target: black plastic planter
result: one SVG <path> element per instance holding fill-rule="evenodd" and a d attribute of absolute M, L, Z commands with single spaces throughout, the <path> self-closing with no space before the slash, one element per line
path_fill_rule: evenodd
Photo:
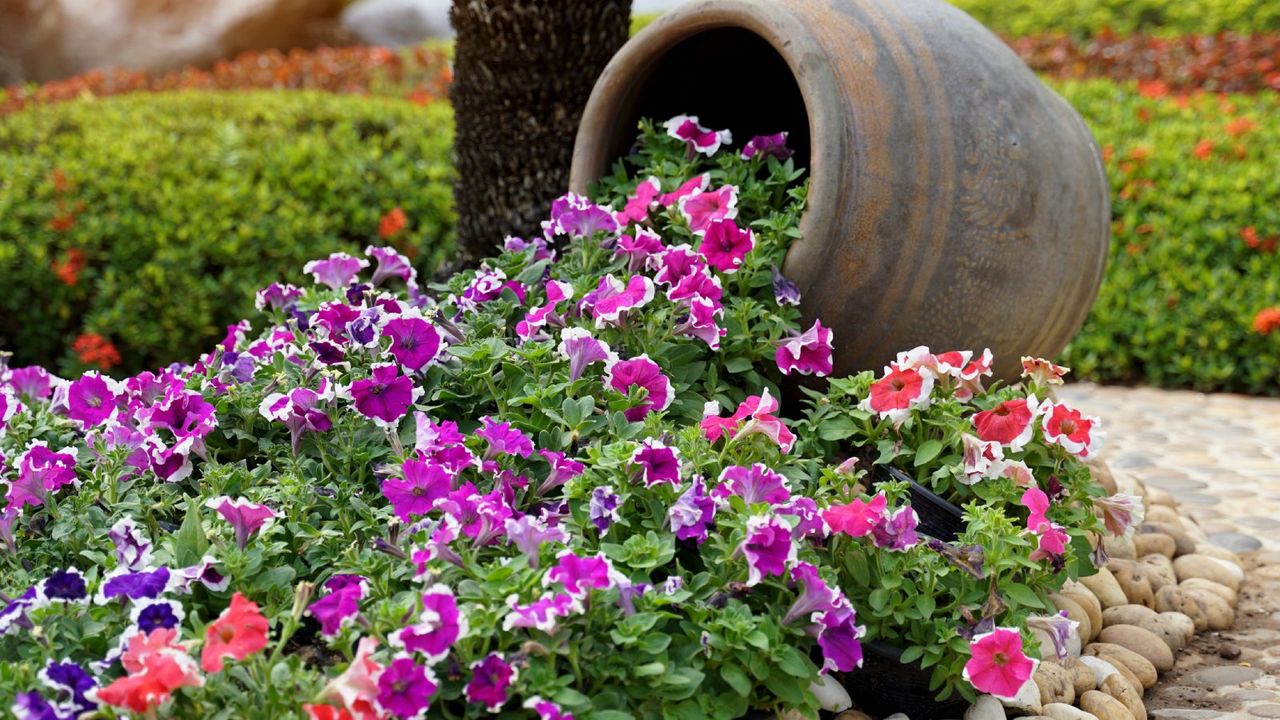
<path fill-rule="evenodd" d="M 877 478 L 878 482 L 889 479 L 910 483 L 910 504 L 920 518 L 917 531 L 937 539 L 948 542 L 955 541 L 965 529 L 961 509 L 942 498 L 914 480 L 904 472 L 892 466 L 876 466 L 875 470 L 887 474 L 891 478 Z"/>
<path fill-rule="evenodd" d="M 912 720 L 942 720 L 948 718 L 961 718 L 968 703 L 956 693 L 946 701 L 935 701 L 935 692 L 930 690 L 932 671 L 921 668 L 918 662 L 901 663 L 902 649 L 884 641 L 863 642 L 864 662 L 862 668 L 843 675 L 842 682 L 857 707 L 873 716 L 884 717 L 896 713 L 904 713 Z"/>

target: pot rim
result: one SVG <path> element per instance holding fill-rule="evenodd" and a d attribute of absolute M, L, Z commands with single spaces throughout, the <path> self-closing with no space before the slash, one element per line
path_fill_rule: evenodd
<path fill-rule="evenodd" d="M 809 189 L 800 225 L 801 237 L 793 240 L 786 257 L 788 263 L 811 235 L 810 229 L 832 226 L 846 150 L 847 134 L 840 129 L 846 124 L 838 105 L 828 99 L 839 96 L 839 86 L 829 64 L 822 60 L 818 42 L 811 31 L 791 10 L 794 0 L 693 0 L 662 15 L 625 44 L 610 61 L 598 79 L 586 105 L 575 141 L 570 178 L 570 191 L 584 195 L 588 184 L 602 178 L 616 157 L 610 157 L 612 142 L 620 131 L 617 108 L 627 108 L 662 57 L 692 37 L 713 30 L 729 28 L 745 30 L 765 40 L 788 67 L 800 91 L 809 122 L 810 156 L 808 162 Z"/>

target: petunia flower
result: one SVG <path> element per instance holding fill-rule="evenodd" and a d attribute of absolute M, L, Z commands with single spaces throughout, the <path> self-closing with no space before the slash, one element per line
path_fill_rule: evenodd
<path fill-rule="evenodd" d="M 96 709 L 96 703 L 88 698 L 88 693 L 98 687 L 98 681 L 79 664 L 68 659 L 58 662 L 50 661 L 39 671 L 38 676 L 42 684 L 48 688 L 69 698 L 63 706 L 73 710 L 73 715 L 77 717 L 82 714 Z"/>
<path fill-rule="evenodd" d="M 204 683 L 195 662 L 175 640 L 175 630 L 159 629 L 145 635 L 140 633 L 134 636 L 124 657 L 124 664 L 129 673 L 106 686 L 92 691 L 88 694 L 89 698 L 108 705 L 127 709 L 135 713 L 145 714 L 167 701 L 172 693 L 182 687 L 201 687 Z"/>
<path fill-rule="evenodd" d="M 496 713 L 507 702 L 509 688 L 516 678 L 517 670 L 497 653 L 491 653 L 484 658 L 471 664 L 472 677 L 464 688 L 464 694 L 468 702 L 483 704 L 490 713 Z"/>
<path fill-rule="evenodd" d="M 668 248 L 649 259 L 648 265 L 649 269 L 654 271 L 654 282 L 663 285 L 673 288 L 685 278 L 696 273 L 705 271 L 707 267 L 701 255 L 690 246 L 682 243 Z"/>
<path fill-rule="evenodd" d="M 371 367 L 371 377 L 355 381 L 349 391 L 358 412 L 383 427 L 391 427 L 396 425 L 422 393 L 422 388 L 416 387 L 410 377 L 399 374 L 398 367 L 393 363 L 376 364 Z"/>
<path fill-rule="evenodd" d="M 728 436 L 731 443 L 754 434 L 762 434 L 777 444 L 783 454 L 788 453 L 794 444 L 796 437 L 775 414 L 780 406 L 777 400 L 771 396 L 767 387 L 760 396 L 749 396 L 729 418 L 720 418 L 718 404 L 710 401 L 704 409 L 704 416 L 700 424 L 706 438 L 713 443 L 723 436 Z"/>
<path fill-rule="evenodd" d="M 206 506 L 216 511 L 231 525 L 234 530 L 238 547 L 243 550 L 252 536 L 259 532 L 277 516 L 276 512 L 265 505 L 253 503 L 243 498 L 233 499 L 225 495 L 206 501 Z"/>
<path fill-rule="evenodd" d="M 696 152 L 711 156 L 718 152 L 721 146 L 732 142 L 732 133 L 728 130 L 713 131 L 701 126 L 697 116 L 679 115 L 665 121 L 664 127 L 669 136 L 687 143 L 691 153 Z"/>
<path fill-rule="evenodd" d="M 628 360 L 609 360 L 606 365 L 605 386 L 627 396 L 632 388 L 642 388 L 645 392 L 642 402 L 624 411 L 624 415 L 629 422 L 639 422 L 652 412 L 665 410 L 671 403 L 674 396 L 669 378 L 662 372 L 660 366 L 643 354 Z"/>
<path fill-rule="evenodd" d="M 771 282 L 774 293 L 775 300 L 779 306 L 798 306 L 801 299 L 799 287 L 793 282 L 781 274 L 777 266 L 771 266 Z"/>
<path fill-rule="evenodd" d="M 563 710 L 560 706 L 553 702 L 536 695 L 528 698 L 524 703 L 524 708 L 532 710 L 537 714 L 539 720 L 574 720 L 574 715 Z"/>
<path fill-rule="evenodd" d="M 67 414 L 69 418 L 79 421 L 83 427 L 87 428 L 99 425 L 115 414 L 120 397 L 119 384 L 110 378 L 105 377 L 96 371 L 88 371 L 69 385 L 67 389 Z"/>
<path fill-rule="evenodd" d="M 131 571 L 127 568 L 118 568 L 106 574 L 100 584 L 94 600 L 97 605 L 105 605 L 113 599 L 119 597 L 126 597 L 133 600 L 148 598 L 157 598 L 167 590 L 171 579 L 171 571 L 166 567 L 161 566 L 150 570 Z"/>
<path fill-rule="evenodd" d="M 518 519 L 508 518 L 504 522 L 507 542 L 516 546 L 526 557 L 531 568 L 537 568 L 540 563 L 540 549 L 543 544 L 552 543 L 565 543 L 570 538 L 561 526 L 549 526 L 546 521 L 533 515 L 526 514 Z"/>
<path fill-rule="evenodd" d="M 659 178 L 652 176 L 639 182 L 634 193 L 629 196 L 623 210 L 617 216 L 618 221 L 622 224 L 642 223 L 648 220 L 651 209 L 658 205 L 658 200 L 661 193 L 661 187 Z"/>
<path fill-rule="evenodd" d="M 145 634 L 157 629 L 177 629 L 185 617 L 185 612 L 181 604 L 175 600 L 163 599 L 152 599 L 135 602 L 130 613 L 130 622 Z"/>
<path fill-rule="evenodd" d="M 398 278 L 407 283 L 416 284 L 417 273 L 406 256 L 389 247 L 366 246 L 365 255 L 375 258 L 377 264 L 370 283 L 375 286 L 390 278 Z"/>
<path fill-rule="evenodd" d="M 151 566 L 151 555 L 152 543 L 138 527 L 132 517 L 126 516 L 114 524 L 108 531 L 108 535 L 115 547 L 118 566 L 134 570 Z"/>
<path fill-rule="evenodd" d="M 583 556 L 575 554 L 572 550 L 566 549 L 559 554 L 557 564 L 549 569 L 542 582 L 545 587 L 555 582 L 562 585 L 571 596 L 581 599 L 586 597 L 593 589 L 600 590 L 612 587 L 614 570 L 611 561 L 602 553 L 592 556 Z"/>
<path fill-rule="evenodd" d="M 568 457 L 565 453 L 547 450 L 540 450 L 539 454 L 546 460 L 550 467 L 547 477 L 539 485 L 535 494 L 541 497 L 553 489 L 561 486 L 569 480 L 582 474 L 585 469 L 584 464 Z"/>
<path fill-rule="evenodd" d="M 744 147 L 740 154 L 741 159 L 748 160 L 757 157 L 764 159 L 772 157 L 784 162 L 795 153 L 786 144 L 789 133 L 784 131 L 775 134 L 754 136 Z"/>
<path fill-rule="evenodd" d="M 1142 499 L 1132 495 L 1118 493 L 1107 497 L 1093 498 L 1094 510 L 1100 515 L 1108 532 L 1117 537 L 1130 535 L 1136 527 L 1142 524 L 1145 518 L 1145 509 Z"/>
<path fill-rule="evenodd" d="M 962 440 L 963 456 L 962 461 L 963 477 L 957 479 L 962 483 L 972 485 L 985 478 L 994 477 L 997 466 L 1003 459 L 1003 446 L 998 442 L 992 441 L 988 442 L 968 433 L 962 433 Z"/>
<path fill-rule="evenodd" d="M 824 657 L 821 673 L 826 674 L 832 672 L 850 672 L 862 666 L 863 660 L 863 653 L 860 640 L 865 634 L 865 627 L 856 624 L 856 613 L 847 601 L 836 609 L 815 614 L 814 618 L 817 631 L 817 640 Z"/>
<path fill-rule="evenodd" d="M 1023 640 L 1018 630 L 1011 628 L 997 628 L 993 631 L 975 636 L 970 644 L 970 657 L 963 669 L 963 678 L 980 692 L 993 695 L 1002 700 L 1012 700 L 1031 679 L 1039 662 L 1027 657 L 1023 651 Z"/>
<path fill-rule="evenodd" d="M 453 489 L 453 476 L 447 469 L 434 462 L 414 457 L 405 461 L 402 466 L 402 477 L 386 477 L 381 484 L 381 491 L 391 504 L 397 516 L 404 522 L 409 522 L 413 516 L 425 515 L 434 508 L 437 501 L 448 496 Z"/>
<path fill-rule="evenodd" d="M 613 212 L 607 208 L 592 203 L 588 198 L 572 193 L 568 193 L 552 202 L 549 220 L 542 223 L 544 235 L 548 241 L 559 235 L 566 235 L 572 238 L 580 239 L 592 237 L 598 233 L 612 233 L 618 229 L 618 221 Z"/>
<path fill-rule="evenodd" d="M 874 528 L 881 522 L 885 514 L 887 499 L 883 493 L 878 493 L 869 501 L 856 499 L 846 505 L 832 506 L 822 512 L 822 517 L 833 532 L 843 533 L 852 537 L 863 537 L 870 534 Z"/>
<path fill-rule="evenodd" d="M 611 358 L 612 354 L 607 344 L 594 338 L 587 329 L 575 327 L 569 327 L 561 331 L 561 340 L 557 349 L 559 354 L 569 362 L 570 381 L 576 381 L 581 377 L 587 367 L 596 362 L 605 362 Z"/>
<path fill-rule="evenodd" d="M 14 392 L 7 386 L 0 385 L 0 438 L 4 437 L 7 425 L 14 416 L 25 409 L 25 408 Z"/>
<path fill-rule="evenodd" d="M 733 220 L 713 220 L 703 225 L 704 235 L 698 249 L 708 265 L 726 274 L 735 273 L 741 266 L 746 257 L 754 247 L 754 233 L 749 229 L 740 228 Z M 691 197 L 685 205 L 695 205 L 704 194 Z"/>
<path fill-rule="evenodd" d="M 303 270 L 307 273 L 312 275 L 316 284 L 322 284 L 334 290 L 343 288 L 350 284 L 357 274 L 369 265 L 368 261 L 353 257 L 347 253 L 339 252 L 333 254 L 322 260 L 314 260 L 305 264 Z"/>
<path fill-rule="evenodd" d="M 788 501 L 791 496 L 787 479 L 782 475 L 775 472 L 762 463 L 756 463 L 749 467 L 732 465 L 724 469 L 719 477 L 727 492 L 741 497 L 746 504 L 764 503 L 774 505 Z"/>
<path fill-rule="evenodd" d="M 659 199 L 659 204 L 665 208 L 677 206 L 682 199 L 688 196 L 705 190 L 709 186 L 710 178 L 710 173 L 702 173 L 682 183 L 676 190 L 662 195 Z"/>
<path fill-rule="evenodd" d="M 714 519 L 717 507 L 715 500 L 707 494 L 701 478 L 694 478 L 689 489 L 684 492 L 668 510 L 668 520 L 677 539 L 682 540 L 692 539 L 700 544 L 706 540 L 708 533 L 708 526 Z"/>
<path fill-rule="evenodd" d="M 220 672 L 223 668 L 224 658 L 231 657 L 239 662 L 267 647 L 268 620 L 260 611 L 258 605 L 237 592 L 232 597 L 230 605 L 206 628 L 204 645 L 201 655 L 201 668 L 208 673 Z"/>
<path fill-rule="evenodd" d="M 817 567 L 809 563 L 799 562 L 791 569 L 791 580 L 800 587 L 800 593 L 782 619 L 782 624 L 786 625 L 803 618 L 807 620 L 815 613 L 824 613 L 836 610 L 848 602 L 840 590 L 829 585 L 820 575 Z"/>
<path fill-rule="evenodd" d="M 378 642 L 376 637 L 367 636 L 360 639 L 355 656 L 344 672 L 331 680 L 321 691 L 321 698 L 339 702 L 353 717 L 363 720 L 378 717 L 376 702 L 379 692 L 376 679 L 383 669 L 382 665 L 373 660 L 370 656 L 377 650 Z"/>
<path fill-rule="evenodd" d="M 687 314 L 675 329 L 677 335 L 694 337 L 703 341 L 712 350 L 720 350 L 720 340 L 727 334 L 727 330 L 719 325 L 724 313 L 723 305 L 717 301 L 701 298 L 693 298 L 686 303 Z"/>
<path fill-rule="evenodd" d="M 1041 358 L 1022 356 L 1021 361 L 1023 370 L 1022 377 L 1030 379 L 1034 384 L 1043 386 L 1064 384 L 1063 377 L 1070 372 L 1069 368 L 1057 365 L 1048 360 Z"/>
<path fill-rule="evenodd" d="M 993 356 L 990 349 L 984 349 L 976 358 L 968 362 L 960 372 L 958 376 L 958 383 L 953 390 L 953 394 L 956 399 L 962 401 L 967 401 L 984 390 L 982 377 L 990 377 L 993 373 Z"/>
<path fill-rule="evenodd" d="M 611 275 L 602 277 L 596 290 L 584 297 L 584 302 L 590 301 L 596 329 L 621 325 L 625 314 L 644 306 L 653 300 L 655 293 L 654 282 L 644 275 L 634 275 L 625 283 Z"/>
<path fill-rule="evenodd" d="M 634 233 L 620 236 L 613 250 L 615 256 L 623 256 L 628 258 L 628 270 L 635 272 L 648 267 L 650 259 L 660 254 L 666 250 L 666 246 L 659 235 L 648 227 L 638 227 Z"/>
<path fill-rule="evenodd" d="M 937 552 L 954 565 L 976 579 L 984 579 L 987 575 L 985 564 L 985 549 L 979 544 L 964 545 L 948 543 L 935 538 L 931 538 L 926 541 L 927 547 Z"/>
<path fill-rule="evenodd" d="M 559 619 L 582 611 L 582 607 L 578 599 L 565 593 L 546 594 L 529 604 L 520 604 L 516 595 L 509 596 L 506 600 L 510 611 L 503 619 L 503 629 L 509 631 L 515 628 L 523 628 L 536 629 L 550 634 L 554 633 Z"/>
<path fill-rule="evenodd" d="M 1054 523 L 1043 523 L 1037 531 L 1037 547 L 1029 557 L 1031 561 L 1046 560 L 1058 562 L 1064 554 L 1070 538 L 1063 527 Z"/>
<path fill-rule="evenodd" d="M 738 188 L 731 185 L 726 185 L 716 190 L 707 190 L 693 193 L 680 199 L 678 209 L 695 235 L 702 235 L 710 230 L 711 226 L 718 221 L 731 221 L 737 217 Z"/>
<path fill-rule="evenodd" d="M 971 419 L 979 438 L 984 441 L 1000 443 L 1013 452 L 1020 452 L 1032 438 L 1034 431 L 1034 422 L 1038 409 L 1035 395 L 1025 398 L 1016 398 L 1003 402 L 989 410 L 979 412 L 974 414 Z"/>
<path fill-rule="evenodd" d="M 477 436 L 485 440 L 488 444 L 488 448 L 484 456 L 485 460 L 491 460 L 500 455 L 508 455 L 528 458 L 535 450 L 530 436 L 506 422 L 496 422 L 492 417 L 486 416 L 481 418 L 482 427 L 474 432 Z"/>
<path fill-rule="evenodd" d="M 678 448 L 668 446 L 655 438 L 645 438 L 632 455 L 630 462 L 641 469 L 641 478 L 646 487 L 652 487 L 663 482 L 675 486 L 680 484 L 681 462 Z"/>
<path fill-rule="evenodd" d="M 871 384 L 868 398 L 863 403 L 863 408 L 875 413 L 882 418 L 889 418 L 897 428 L 910 416 L 912 409 L 924 410 L 929 408 L 934 380 L 933 374 L 917 367 L 911 368 L 903 368 L 896 362 L 885 368 L 884 376 Z"/>
<path fill-rule="evenodd" d="M 424 655 L 431 664 L 446 657 L 457 641 L 468 634 L 469 628 L 465 614 L 461 611 L 454 593 L 449 587 L 437 583 L 428 588 L 422 595 L 422 611 L 416 622 L 391 634 L 390 641 L 392 645 Z"/>
<path fill-rule="evenodd" d="M 325 585 L 330 590 L 327 594 L 311 604 L 305 612 L 320 622 L 322 635 L 328 638 L 335 636 L 352 620 L 359 611 L 359 601 L 365 596 L 366 583 L 362 577 L 352 582 L 342 582 L 329 585 L 342 576 L 336 576 Z"/>
<path fill-rule="evenodd" d="M 56 452 L 50 449 L 44 441 L 33 441 L 17 459 L 18 477 L 9 486 L 6 496 L 8 503 L 7 507 L 19 511 L 26 505 L 41 506 L 49 494 L 63 487 L 78 482 L 75 471 L 78 451 L 73 447 L 68 447 Z"/>
<path fill-rule="evenodd" d="M 1064 610 L 1057 614 L 1046 616 L 1029 616 L 1026 621 L 1027 627 L 1031 629 L 1039 629 L 1048 634 L 1054 646 L 1055 656 L 1059 661 L 1066 661 L 1070 654 L 1071 638 L 1073 634 L 1077 632 L 1079 623 L 1070 619 Z"/>
<path fill-rule="evenodd" d="M 306 433 L 319 433 L 328 432 L 332 427 L 332 421 L 325 407 L 334 395 L 332 385 L 327 378 L 321 378 L 318 391 L 302 387 L 291 389 L 287 394 L 273 393 L 267 395 L 259 405 L 259 412 L 266 419 L 283 423 L 290 429 L 291 445 L 295 456 L 299 453 L 302 439 Z"/>
<path fill-rule="evenodd" d="M 397 656 L 383 670 L 379 675 L 377 681 L 378 690 L 377 705 L 393 717 L 397 718 L 418 720 L 424 717 L 439 687 L 434 675 L 429 667 L 421 665 L 410 656 Z"/>
<path fill-rule="evenodd" d="M 440 335 L 436 328 L 423 317 L 401 316 L 389 320 L 382 328 L 383 334 L 391 338 L 390 353 L 407 372 L 416 372 L 431 363 L 438 357 L 442 342 Z"/>
<path fill-rule="evenodd" d="M 878 547 L 891 551 L 904 551 L 913 547 L 920 542 L 919 537 L 916 532 L 919 521 L 917 513 L 909 506 L 905 506 L 883 517 L 872 529 L 872 535 L 873 543 Z"/>
<path fill-rule="evenodd" d="M 592 492 L 589 502 L 589 519 L 602 535 L 616 522 L 620 520 L 619 508 L 620 504 L 619 496 L 609 486 L 597 486 Z"/>
<path fill-rule="evenodd" d="M 821 377 L 829 375 L 833 368 L 833 338 L 831 329 L 822 326 L 820 320 L 815 320 L 814 326 L 803 333 L 787 339 L 776 351 L 775 358 L 779 370 L 785 375 L 789 375 L 793 371 L 806 375 Z"/>
<path fill-rule="evenodd" d="M 797 550 L 793 542 L 790 528 L 776 517 L 757 515 L 748 518 L 745 530 L 746 536 L 737 553 L 746 557 L 748 565 L 748 586 L 756 585 L 766 577 L 784 575 L 788 567 L 795 563 Z"/>
<path fill-rule="evenodd" d="M 1071 454 L 1082 460 L 1087 460 L 1095 454 L 1103 435 L 1098 418 L 1085 415 L 1063 403 L 1054 403 L 1050 400 L 1045 400 L 1039 409 L 1045 441 L 1049 443 L 1058 445 Z"/>
<path fill-rule="evenodd" d="M 797 540 L 805 538 L 819 540 L 830 535 L 832 531 L 823 518 L 815 500 L 809 497 L 801 496 L 794 496 L 791 500 L 775 507 L 774 511 L 780 514 L 793 516 L 797 521 L 792 528 L 793 535 Z"/>
<path fill-rule="evenodd" d="M 301 706 L 302 710 L 307 714 L 308 720 L 356 720 L 352 714 L 345 708 L 326 704 L 308 703 L 303 703 Z"/>
<path fill-rule="evenodd" d="M 54 570 L 42 581 L 37 585 L 38 591 L 38 597 L 37 604 L 45 604 L 54 602 L 69 603 L 83 603 L 88 601 L 88 591 L 84 574 L 74 568 L 68 568 L 64 570 Z"/>
<path fill-rule="evenodd" d="M 1048 496 L 1036 486 L 1026 490 L 1020 498 L 1020 503 L 1030 511 L 1027 523 L 1028 530 L 1036 531 L 1043 524 L 1049 522 L 1046 516 L 1050 503 Z"/>
<path fill-rule="evenodd" d="M 572 298 L 575 290 L 571 284 L 555 280 L 548 280 L 546 284 L 547 303 L 526 313 L 523 320 L 517 323 L 516 328 L 517 336 L 523 340 L 528 340 L 536 338 L 542 339 L 547 336 L 539 334 L 542 328 L 550 323 L 560 327 L 564 325 L 563 319 L 556 314 L 559 303 Z"/>

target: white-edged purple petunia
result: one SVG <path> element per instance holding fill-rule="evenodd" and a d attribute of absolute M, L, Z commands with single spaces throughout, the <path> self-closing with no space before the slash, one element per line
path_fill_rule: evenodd
<path fill-rule="evenodd" d="M 797 552 L 790 527 L 775 516 L 756 515 L 749 517 L 745 527 L 746 536 L 738 551 L 746 558 L 748 566 L 747 586 L 757 585 L 766 577 L 784 575 L 788 567 L 795 563 Z"/>

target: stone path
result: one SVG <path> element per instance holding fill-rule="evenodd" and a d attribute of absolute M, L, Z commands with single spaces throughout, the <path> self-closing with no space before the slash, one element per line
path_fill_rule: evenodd
<path fill-rule="evenodd" d="M 1241 589 L 1236 625 L 1232 630 L 1201 635 L 1176 665 L 1145 698 L 1151 720 L 1187 720 L 1280 718 L 1280 399 L 1074 384 L 1059 391 L 1060 398 L 1101 420 L 1107 433 L 1101 455 L 1113 468 L 1127 471 L 1150 486 L 1170 492 L 1216 544 L 1240 553 L 1246 564 L 1246 583 Z"/>

